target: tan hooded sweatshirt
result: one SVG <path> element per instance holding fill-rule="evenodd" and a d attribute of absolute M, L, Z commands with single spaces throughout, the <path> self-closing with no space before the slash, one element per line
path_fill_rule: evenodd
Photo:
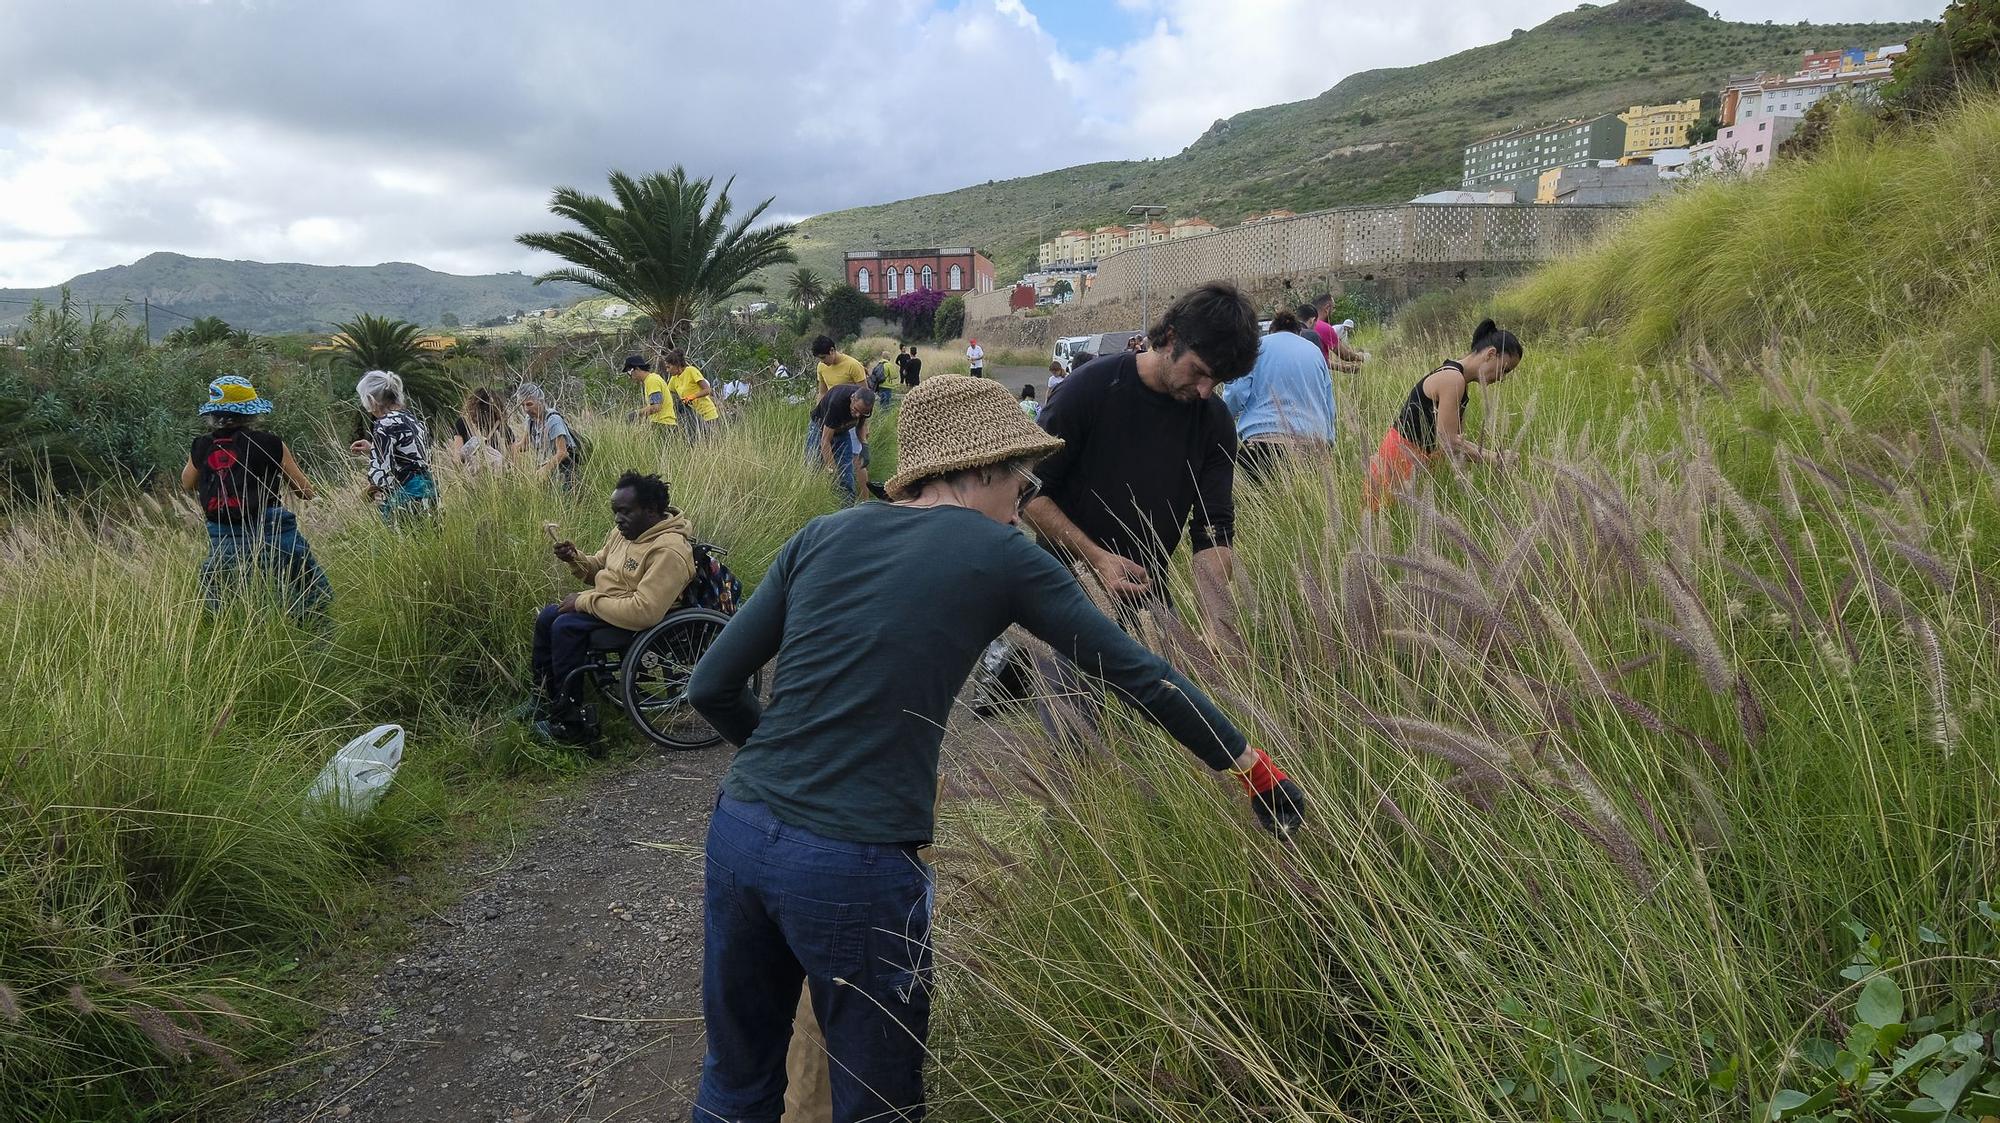
<path fill-rule="evenodd" d="M 628 540 L 614 528 L 601 551 L 577 560 L 593 587 L 578 594 L 574 607 L 612 625 L 630 630 L 640 630 L 661 622 L 691 580 L 694 572 L 690 523 L 679 511 L 671 511 L 636 540 Z"/>

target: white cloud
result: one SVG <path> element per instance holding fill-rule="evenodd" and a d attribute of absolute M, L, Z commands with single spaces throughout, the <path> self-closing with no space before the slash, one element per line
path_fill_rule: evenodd
<path fill-rule="evenodd" d="M 646 172 L 681 163 L 696 175 L 733 176 L 739 207 L 775 195 L 774 211 L 794 215 L 896 199 L 1098 159 L 1169 154 L 1188 144 L 1217 117 L 1319 93 L 1352 71 L 1421 61 L 1495 39 L 1575 5 L 1561 0 L 1417 1 L 1368 8 L 1293 0 L 1115 0 L 1146 22 L 1138 38 L 1082 57 L 1065 56 L 1034 15 L 1036 6 L 1085 0 L 766 0 L 755 7 L 690 0 L 607 0 L 579 9 L 515 0 L 412 4 L 402 0 L 344 0 L 335 19 L 320 5 L 240 0 L 165 5 L 154 0 L 71 0 L 15 6 L 0 45 L 0 284 L 41 285 L 164 249 L 198 255 L 355 264 L 401 259 L 461 271 L 539 267 L 541 260 L 512 243 L 514 233 L 560 225 L 544 209 L 552 185 L 597 189 L 609 168 Z M 1938 0 L 1760 0 L 1722 8 L 1729 19 L 1891 19 L 1930 15 Z"/>

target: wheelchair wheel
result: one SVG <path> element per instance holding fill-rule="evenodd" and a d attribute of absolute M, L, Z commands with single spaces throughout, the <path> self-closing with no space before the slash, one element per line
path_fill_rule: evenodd
<path fill-rule="evenodd" d="M 634 726 L 657 744 L 672 750 L 696 750 L 711 747 L 723 739 L 687 700 L 688 683 L 695 664 L 728 623 L 729 616 L 704 608 L 686 608 L 671 613 L 666 620 L 638 636 L 623 658 L 621 693 L 625 709 Z M 752 688 L 761 690 L 761 672 Z"/>

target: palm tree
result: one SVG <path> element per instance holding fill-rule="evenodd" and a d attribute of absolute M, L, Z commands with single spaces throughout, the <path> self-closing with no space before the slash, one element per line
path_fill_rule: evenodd
<path fill-rule="evenodd" d="M 168 347 L 187 348 L 226 343 L 240 346 L 249 344 L 252 338 L 248 332 L 233 329 L 224 319 L 213 316 L 204 316 L 169 332 L 162 341 Z"/>
<path fill-rule="evenodd" d="M 670 345 L 677 344 L 702 309 L 740 294 L 764 292 L 763 287 L 747 279 L 759 269 L 796 260 L 786 243 L 794 227 L 783 222 L 752 231 L 751 226 L 774 201 L 768 198 L 731 225 L 730 180 L 710 202 L 712 179 L 691 180 L 679 167 L 636 179 L 616 170 L 609 175 L 612 201 L 562 186 L 554 190 L 550 211 L 576 224 L 582 230 L 519 235 L 517 243 L 554 254 L 573 264 L 538 275 L 536 283 L 568 280 L 625 300 L 664 328 Z"/>
<path fill-rule="evenodd" d="M 452 406 L 457 386 L 440 365 L 440 356 L 451 347 L 451 341 L 423 334 L 417 325 L 403 320 L 363 313 L 349 321 L 335 325 L 337 332 L 314 350 L 331 355 L 332 365 L 354 375 L 371 370 L 389 371 L 402 376 L 409 401 L 426 412 L 436 413 Z"/>
<path fill-rule="evenodd" d="M 318 349 L 331 352 L 335 364 L 360 371 L 383 370 L 405 375 L 436 365 L 438 343 L 423 335 L 418 325 L 402 320 L 362 313 L 349 321 L 335 325 L 337 331 Z"/>
<path fill-rule="evenodd" d="M 826 296 L 826 288 L 819 276 L 807 267 L 800 267 L 791 274 L 788 284 L 788 298 L 794 306 L 804 310 L 809 310 Z"/>

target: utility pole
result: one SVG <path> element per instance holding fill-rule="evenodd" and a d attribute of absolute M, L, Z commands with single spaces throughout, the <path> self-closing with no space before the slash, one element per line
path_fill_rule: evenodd
<path fill-rule="evenodd" d="M 148 296 L 143 302 L 144 314 L 144 325 L 146 344 L 150 347 L 152 340 L 150 325 L 150 300 Z"/>
<path fill-rule="evenodd" d="M 1168 208 L 1163 205 L 1132 205 L 1127 211 L 1128 216 L 1136 216 L 1141 220 L 1137 225 L 1144 239 L 1141 248 L 1141 300 L 1142 304 L 1140 330 L 1150 329 L 1149 303 L 1150 247 L 1153 241 L 1150 226 L 1154 219 L 1165 214 Z"/>

